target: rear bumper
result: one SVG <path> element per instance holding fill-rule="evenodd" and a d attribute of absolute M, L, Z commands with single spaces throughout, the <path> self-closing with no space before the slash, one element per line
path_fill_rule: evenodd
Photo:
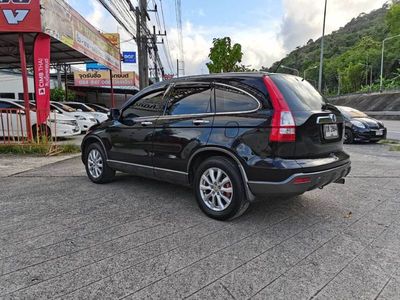
<path fill-rule="evenodd" d="M 303 193 L 317 188 L 321 188 L 340 179 L 346 177 L 350 173 L 351 167 L 351 163 L 349 162 L 344 165 L 326 170 L 308 173 L 298 173 L 294 174 L 284 181 L 277 182 L 255 181 L 248 181 L 248 185 L 251 192 L 255 195 L 266 195 L 264 194 L 274 195 L 296 193 Z M 296 183 L 296 179 L 307 179 L 305 183 Z"/>

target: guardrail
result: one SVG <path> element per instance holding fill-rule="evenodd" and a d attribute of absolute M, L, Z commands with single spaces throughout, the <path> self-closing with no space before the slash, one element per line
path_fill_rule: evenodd
<path fill-rule="evenodd" d="M 20 144 L 28 142 L 28 133 L 27 131 L 25 110 L 21 108 L 7 108 L 5 109 L 0 109 L 0 144 Z M 46 123 L 39 126 L 33 122 L 32 130 L 33 136 L 33 142 L 44 142 L 42 141 L 51 142 L 57 140 L 57 128 L 56 124 L 57 120 L 57 113 L 50 113 L 47 119 Z M 31 118 L 32 120 L 32 113 Z"/>
<path fill-rule="evenodd" d="M 25 116 L 25 111 L 22 109 L 13 109 L 0 109 L 0 139 L 1 137 L 0 143 L 8 144 L 15 143 L 23 143 L 27 141 L 27 136 Z"/>

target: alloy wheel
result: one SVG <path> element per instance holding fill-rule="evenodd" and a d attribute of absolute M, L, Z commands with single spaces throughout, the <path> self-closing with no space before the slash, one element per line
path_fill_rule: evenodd
<path fill-rule="evenodd" d="M 200 186 L 199 184 L 200 194 L 202 199 L 208 208 L 212 210 L 217 212 L 225 210 L 230 204 L 233 198 L 233 187 L 232 182 L 228 175 L 220 168 L 213 167 L 206 170 L 203 174 L 200 179 Z"/>
<path fill-rule="evenodd" d="M 103 171 L 103 160 L 100 152 L 96 149 L 92 149 L 89 153 L 88 158 L 88 169 L 91 176 L 96 179 L 100 177 L 102 175 Z"/>

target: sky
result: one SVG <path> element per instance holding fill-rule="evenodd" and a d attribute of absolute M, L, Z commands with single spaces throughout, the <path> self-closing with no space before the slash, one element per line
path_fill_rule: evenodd
<path fill-rule="evenodd" d="M 206 65 L 213 38 L 231 37 L 233 43 L 240 43 L 244 54 L 242 64 L 257 69 L 263 66 L 269 67 L 274 62 L 284 57 L 298 46 L 304 46 L 309 39 L 317 39 L 322 35 L 324 0 L 182 0 L 183 44 L 186 75 L 200 74 L 209 72 Z M 327 34 L 338 29 L 363 12 L 367 13 L 382 6 L 388 0 L 328 0 L 326 30 Z M 97 0 L 69 0 L 67 1 L 93 25 L 100 30 L 106 32 L 120 32 L 123 42 L 131 38 L 122 28 L 118 27 L 116 22 L 108 12 L 101 6 Z M 167 73 L 175 73 L 178 54 L 178 37 L 175 8 L 175 0 L 153 0 L 149 0 L 149 8 L 156 2 L 160 11 L 161 1 L 164 11 L 168 43 L 171 56 L 173 66 L 168 63 L 161 45 L 161 58 Z M 136 51 L 136 44 L 132 41 L 122 44 L 122 50 L 129 51 Z M 137 70 L 137 65 L 131 65 L 123 64 L 123 71 Z M 131 0 L 133 4 L 137 6 L 137 0 Z M 150 13 L 150 17 L 155 20 L 154 13 Z"/>

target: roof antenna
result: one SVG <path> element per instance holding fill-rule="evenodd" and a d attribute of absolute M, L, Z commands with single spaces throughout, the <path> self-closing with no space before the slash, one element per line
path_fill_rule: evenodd
<path fill-rule="evenodd" d="M 272 73 L 276 73 L 281 65 L 283 61 L 282 59 L 278 64 L 278 65 Z"/>

